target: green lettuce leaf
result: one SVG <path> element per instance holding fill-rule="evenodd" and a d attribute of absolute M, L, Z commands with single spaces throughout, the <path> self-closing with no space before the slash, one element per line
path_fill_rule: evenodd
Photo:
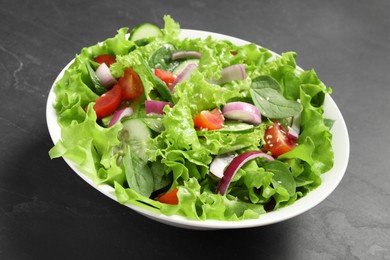
<path fill-rule="evenodd" d="M 80 170 L 84 173 L 96 183 L 100 183 L 101 182 L 97 174 L 98 170 L 102 167 L 106 169 L 112 167 L 113 161 L 111 157 L 112 148 L 119 144 L 118 133 L 121 125 L 117 124 L 110 128 L 101 127 L 96 121 L 96 115 L 93 109 L 92 110 L 93 103 L 91 103 L 88 108 L 88 112 L 81 123 L 74 121 L 66 127 L 63 127 L 61 131 L 61 138 L 49 152 L 50 158 L 57 158 L 62 156 L 74 162 L 78 165 Z"/>

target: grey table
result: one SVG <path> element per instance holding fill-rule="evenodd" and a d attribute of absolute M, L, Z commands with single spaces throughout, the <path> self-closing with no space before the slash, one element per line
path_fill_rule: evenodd
<path fill-rule="evenodd" d="M 211 258 L 270 259 L 390 259 L 390 27 L 390 2 L 385 0 L 303 1 L 160 1 L 143 0 L 139 1 L 30 1 L 0 1 L 0 227 L 0 259 L 207 259 Z M 50 87 L 60 70 L 84 47 L 113 36 L 119 27 L 130 27 L 148 21 L 161 26 L 163 14 L 169 14 L 185 28 L 218 32 L 255 42 L 276 52 L 297 51 L 298 63 L 304 69 L 314 68 L 321 79 L 333 89 L 333 97 L 342 112 L 349 130 L 351 145 L 350 162 L 345 176 L 335 191 L 322 203 L 308 212 L 287 221 L 268 226 L 239 230 L 195 231 L 176 228 L 152 221 L 102 195 L 73 173 L 62 159 L 50 160 L 47 152 L 52 146 L 45 122 L 45 106 Z"/>

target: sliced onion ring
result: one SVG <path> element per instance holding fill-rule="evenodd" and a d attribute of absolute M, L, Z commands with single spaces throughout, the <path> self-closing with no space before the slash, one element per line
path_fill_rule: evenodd
<path fill-rule="evenodd" d="M 169 102 L 156 100 L 146 100 L 145 103 L 145 107 L 146 113 L 147 115 L 156 114 L 161 115 L 164 113 L 163 110 L 166 105 L 173 106 L 173 104 Z"/>
<path fill-rule="evenodd" d="M 244 164 L 253 159 L 260 157 L 267 159 L 269 161 L 273 161 L 274 159 L 273 157 L 263 152 L 259 151 L 249 151 L 241 154 L 234 158 L 231 162 L 227 167 L 222 178 L 220 180 L 217 186 L 216 192 L 224 196 L 226 192 L 231 182 L 231 181 L 236 173 Z"/>
<path fill-rule="evenodd" d="M 233 80 L 244 80 L 246 77 L 246 72 L 244 64 L 235 64 L 225 68 L 221 71 L 221 77 L 217 80 L 213 80 L 213 83 L 218 84 L 220 85 Z"/>
<path fill-rule="evenodd" d="M 209 170 L 212 174 L 220 179 L 223 177 L 226 166 L 230 164 L 231 162 L 237 155 L 236 153 L 229 153 L 225 154 L 217 155 L 213 160 L 210 165 Z"/>
<path fill-rule="evenodd" d="M 289 139 L 296 141 L 300 133 L 300 132 L 301 114 L 298 115 L 293 117 L 292 120 L 291 125 L 289 126 L 287 135 Z"/>
<path fill-rule="evenodd" d="M 173 92 L 173 87 L 174 89 L 175 85 L 187 79 L 188 79 L 192 72 L 196 70 L 198 66 L 196 65 L 198 64 L 189 63 L 182 72 L 177 76 L 175 80 L 170 87 L 171 92 Z"/>
<path fill-rule="evenodd" d="M 226 104 L 223 109 L 222 112 L 225 118 L 244 122 L 254 124 L 260 124 L 262 122 L 262 118 L 259 109 L 255 106 L 251 104 L 245 102 L 241 102 L 237 101 L 239 102 L 231 102 Z"/>
<path fill-rule="evenodd" d="M 115 124 L 115 123 L 119 121 L 124 117 L 129 116 L 133 114 L 133 109 L 131 107 L 127 107 L 116 111 L 110 121 L 108 125 L 108 127 L 110 127 Z"/>
<path fill-rule="evenodd" d="M 117 82 L 115 78 L 113 77 L 109 68 L 105 63 L 101 63 L 97 69 L 96 70 L 96 74 L 102 83 L 104 87 L 108 89 L 109 88 Z"/>
<path fill-rule="evenodd" d="M 172 60 L 185 59 L 194 58 L 199 59 L 201 57 L 202 53 L 197 51 L 177 51 L 172 53 L 171 58 Z"/>

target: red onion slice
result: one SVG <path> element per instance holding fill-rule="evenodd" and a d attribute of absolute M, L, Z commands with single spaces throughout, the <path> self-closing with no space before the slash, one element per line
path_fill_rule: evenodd
<path fill-rule="evenodd" d="M 112 75 L 109 68 L 105 63 L 101 63 L 97 69 L 96 70 L 96 74 L 97 76 L 100 80 L 105 88 L 107 88 L 107 89 L 114 85 L 117 81 L 116 80 Z"/>
<path fill-rule="evenodd" d="M 201 57 L 202 53 L 197 51 L 177 51 L 172 53 L 171 58 L 172 60 L 185 59 L 194 58 L 199 59 Z"/>
<path fill-rule="evenodd" d="M 287 134 L 288 138 L 294 141 L 296 141 L 300 133 L 300 127 L 301 119 L 301 115 L 299 114 L 298 116 L 294 116 L 292 119 L 292 122 L 288 129 L 288 133 Z"/>
<path fill-rule="evenodd" d="M 212 174 L 220 179 L 223 177 L 226 166 L 230 164 L 231 162 L 237 155 L 236 153 L 227 153 L 229 154 L 224 154 L 218 155 L 215 157 L 210 165 L 209 170 Z"/>
<path fill-rule="evenodd" d="M 263 152 L 259 151 L 249 151 L 241 154 L 235 157 L 227 167 L 225 171 L 223 176 L 219 182 L 217 186 L 216 192 L 222 194 L 220 195 L 225 195 L 226 192 L 231 182 L 231 181 L 236 173 L 244 164 L 253 159 L 260 157 L 267 159 L 269 161 L 273 161 L 274 159 L 273 157 Z"/>
<path fill-rule="evenodd" d="M 235 120 L 253 124 L 260 124 L 262 121 L 261 115 L 259 109 L 255 106 L 251 104 L 244 102 L 230 102 L 225 105 L 222 111 L 223 114 L 225 118 Z"/>
<path fill-rule="evenodd" d="M 133 109 L 131 107 L 127 107 L 116 111 L 110 121 L 108 125 L 108 127 L 110 127 L 115 124 L 115 123 L 119 121 L 124 117 L 129 116 L 133 114 Z"/>
<path fill-rule="evenodd" d="M 235 64 L 225 68 L 221 71 L 221 77 L 217 80 L 213 81 L 213 83 L 218 84 L 220 85 L 233 80 L 244 80 L 246 77 L 246 73 L 245 66 L 242 64 Z"/>
<path fill-rule="evenodd" d="M 145 102 L 145 106 L 146 114 L 148 115 L 157 114 L 159 115 L 163 115 L 163 110 L 166 105 L 168 105 L 172 107 L 173 105 L 172 103 L 164 101 L 152 100 L 146 100 Z"/>
<path fill-rule="evenodd" d="M 193 71 L 195 71 L 197 68 L 198 67 L 197 64 L 189 63 L 182 72 L 176 77 L 175 81 L 171 84 L 170 89 L 172 93 L 175 86 L 175 85 L 189 78 Z"/>

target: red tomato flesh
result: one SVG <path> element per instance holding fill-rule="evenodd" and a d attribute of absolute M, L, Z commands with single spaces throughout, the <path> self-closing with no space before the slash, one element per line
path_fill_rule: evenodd
<path fill-rule="evenodd" d="M 200 129 L 216 130 L 222 128 L 224 124 L 224 118 L 220 109 L 216 108 L 208 112 L 207 110 L 206 110 L 195 116 L 193 120 L 196 127 Z"/>
<path fill-rule="evenodd" d="M 116 62 L 116 58 L 114 56 L 107 54 L 103 54 L 101 55 L 100 55 L 94 58 L 94 61 L 100 64 L 105 63 L 109 68 L 110 66 L 110 65 Z"/>
<path fill-rule="evenodd" d="M 120 86 L 122 90 L 122 98 L 126 100 L 133 100 L 139 97 L 143 94 L 144 90 L 143 87 L 142 82 L 138 74 L 131 68 L 126 68 L 124 72 L 124 75 L 118 79 L 118 83 Z"/>
<path fill-rule="evenodd" d="M 292 150 L 296 145 L 295 141 L 288 138 L 286 129 L 276 121 L 274 121 L 274 124 L 268 127 L 266 130 L 264 138 L 266 143 L 262 150 L 265 152 L 269 152 L 273 155 L 271 156 L 277 157 L 280 155 Z"/>
<path fill-rule="evenodd" d="M 163 70 L 159 69 L 154 69 L 154 74 L 164 82 L 165 82 L 166 85 L 169 86 L 175 81 L 176 77 L 176 75 L 168 71 Z"/>
<path fill-rule="evenodd" d="M 97 119 L 100 119 L 110 115 L 115 112 L 115 111 L 119 106 L 121 102 L 121 94 L 122 96 L 121 88 L 117 83 L 114 87 L 105 93 L 96 100 L 93 109 L 95 110 L 97 117 Z"/>
<path fill-rule="evenodd" d="M 157 201 L 167 204 L 176 205 L 178 204 L 178 199 L 177 195 L 178 189 L 176 186 L 175 188 L 168 192 L 161 195 L 157 197 Z"/>

